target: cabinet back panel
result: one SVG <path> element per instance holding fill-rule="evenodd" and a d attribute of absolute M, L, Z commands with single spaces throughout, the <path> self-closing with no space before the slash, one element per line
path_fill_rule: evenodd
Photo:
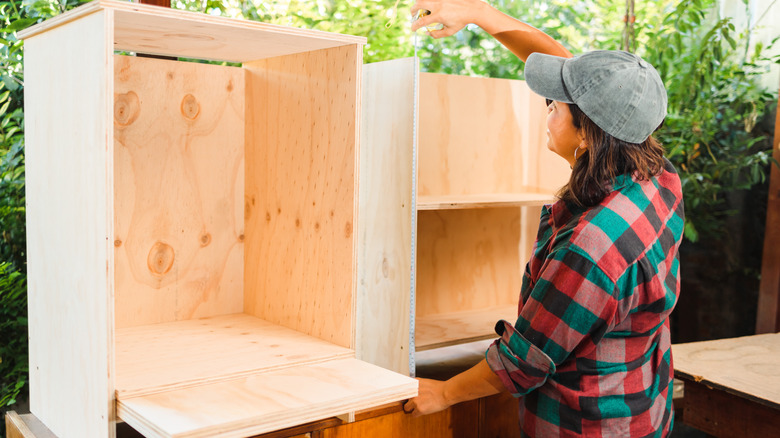
<path fill-rule="evenodd" d="M 490 209 L 423 211 L 418 212 L 416 311 L 418 317 L 430 315 L 488 308 L 518 303 L 522 274 L 527 256 L 525 248 L 529 248 L 533 242 L 526 244 L 527 240 L 521 239 L 521 230 L 529 231 L 523 222 L 523 216 L 520 208 L 496 208 Z"/>
<path fill-rule="evenodd" d="M 115 55 L 114 125 L 115 193 L 116 328 L 242 312 L 243 307 L 244 193 L 244 71 L 239 68 Z"/>
<path fill-rule="evenodd" d="M 524 81 L 422 73 L 420 77 L 420 134 L 418 194 L 426 196 L 509 193 L 530 191 L 553 192 L 563 185 L 568 175 L 568 164 L 546 148 L 546 111 L 543 98 L 531 92 Z"/>
<path fill-rule="evenodd" d="M 355 257 L 356 183 L 358 85 L 362 53 L 358 44 L 275 58 L 243 64 L 247 71 L 246 228 L 245 312 L 258 317 L 349 348 L 354 346 Z"/>

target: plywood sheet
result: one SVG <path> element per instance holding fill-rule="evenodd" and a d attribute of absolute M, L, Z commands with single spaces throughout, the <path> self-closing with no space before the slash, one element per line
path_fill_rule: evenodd
<path fill-rule="evenodd" d="M 498 193 L 547 192 L 552 193 L 565 183 L 569 173 L 568 164 L 546 149 L 546 112 L 543 98 L 532 93 L 523 81 L 422 73 L 420 81 L 420 138 L 418 194 L 432 196 Z"/>
<path fill-rule="evenodd" d="M 415 396 L 417 392 L 417 384 L 415 380 L 354 359 L 343 359 L 323 363 L 283 369 L 229 381 L 135 398 L 119 398 L 118 416 L 149 437 L 242 437 L 292 426 Z"/>
<path fill-rule="evenodd" d="M 701 383 L 780 410 L 780 337 L 780 333 L 734 338 L 674 345 L 672 346 L 675 373 L 677 377 Z"/>
<path fill-rule="evenodd" d="M 118 397 L 137 396 L 244 376 L 262 371 L 289 367 L 304 363 L 315 363 L 333 359 L 354 357 L 353 351 L 244 314 L 235 314 L 200 319 L 120 329 L 116 332 L 116 385 Z"/>
<path fill-rule="evenodd" d="M 479 208 L 538 206 L 553 203 L 556 199 L 552 194 L 546 193 L 539 193 L 528 192 L 524 193 L 502 193 L 459 195 L 425 196 L 419 196 L 417 199 L 417 210 L 423 210 L 467 209 Z"/>
<path fill-rule="evenodd" d="M 111 50 L 111 13 L 97 12 L 72 25 L 59 27 L 25 41 L 25 92 L 28 291 L 30 382 L 31 411 L 57 435 L 103 437 L 113 435 L 112 383 L 110 377 L 113 372 L 113 211 L 111 199 L 113 156 L 111 123 L 112 101 Z"/>
<path fill-rule="evenodd" d="M 412 204 L 414 147 L 414 87 L 418 66 L 415 57 L 366 65 L 363 72 L 363 101 L 361 118 L 360 227 L 358 231 L 359 261 L 357 352 L 360 359 L 409 375 L 410 307 L 412 256 L 412 225 L 415 212 Z"/>
<path fill-rule="evenodd" d="M 247 20 L 232 19 L 174 9 L 121 1 L 97 0 L 19 33 L 22 38 L 28 38 L 100 10 L 111 10 L 115 16 L 114 50 L 179 57 L 243 62 L 333 47 L 365 43 L 365 38 L 311 30 L 298 29 Z"/>
<path fill-rule="evenodd" d="M 486 209 L 420 211 L 418 219 L 418 251 L 417 256 L 416 311 L 417 317 L 505 306 L 516 305 L 520 297 L 521 276 L 524 260 L 521 260 L 521 210 L 517 208 L 493 208 Z"/>
<path fill-rule="evenodd" d="M 247 71 L 246 176 L 245 220 L 246 224 L 245 312 L 348 348 L 354 347 L 356 276 L 356 242 L 353 230 L 356 226 L 357 192 L 357 128 L 362 50 L 359 44 L 260 61 L 243 65 Z"/>
<path fill-rule="evenodd" d="M 116 263 L 116 327 L 120 328 L 239 312 L 243 311 L 244 167 L 244 73 L 240 68 L 124 56 L 114 56 L 115 83 L 113 115 L 115 163 L 115 234 L 112 240 Z"/>
<path fill-rule="evenodd" d="M 517 319 L 518 305 L 514 304 L 486 309 L 481 309 L 434 315 L 419 316 L 416 320 L 415 345 L 417 351 L 422 351 L 459 344 L 498 337 L 495 331 L 495 325 L 501 319 L 513 322 Z"/>

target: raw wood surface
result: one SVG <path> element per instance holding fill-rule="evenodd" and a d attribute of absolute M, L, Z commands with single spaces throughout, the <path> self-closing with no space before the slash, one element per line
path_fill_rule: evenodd
<path fill-rule="evenodd" d="M 111 11 L 115 14 L 114 48 L 120 51 L 136 52 L 178 57 L 243 62 L 346 45 L 365 44 L 366 38 L 305 29 L 298 29 L 248 20 L 234 19 L 150 5 L 111 0 L 96 0 L 19 33 L 20 38 L 28 38 L 101 10 Z"/>
<path fill-rule="evenodd" d="M 770 407 L 718 389 L 711 389 L 704 382 L 700 383 L 686 381 L 683 415 L 685 423 L 711 435 L 724 438 L 765 437 L 780 437 L 780 412 L 777 407 Z"/>
<path fill-rule="evenodd" d="M 247 71 L 247 122 L 245 231 L 245 312 L 348 348 L 354 348 L 355 304 L 357 284 L 355 227 L 357 203 L 357 124 L 362 58 L 362 48 L 358 45 L 342 47 L 271 59 L 243 65 Z"/>
<path fill-rule="evenodd" d="M 435 315 L 418 316 L 416 320 L 415 345 L 417 352 L 457 344 L 498 337 L 494 328 L 497 322 L 502 319 L 513 322 L 517 319 L 517 303 L 510 305 L 492 308 L 457 312 Z"/>
<path fill-rule="evenodd" d="M 528 192 L 524 193 L 503 193 L 437 196 L 419 196 L 417 199 L 417 210 L 471 209 L 476 208 L 539 206 L 553 203 L 555 199 L 554 195 L 547 193 L 535 193 Z"/>
<path fill-rule="evenodd" d="M 552 194 L 565 183 L 569 170 L 567 163 L 546 149 L 546 111 L 543 99 L 531 92 L 523 81 L 423 73 L 420 79 L 420 137 L 418 194 L 422 196 L 441 196 L 473 194 L 540 192 Z"/>
<path fill-rule="evenodd" d="M 673 345 L 675 377 L 688 381 L 700 382 L 712 387 L 776 409 L 780 409 L 780 337 L 778 333 Z"/>
<path fill-rule="evenodd" d="M 467 401 L 440 412 L 416 418 L 410 416 L 401 411 L 335 427 L 322 430 L 320 434 L 320 438 L 359 438 L 379 436 L 388 437 L 421 438 L 439 438 L 460 437 L 467 438 L 478 437 L 478 427 L 479 400 Z"/>
<path fill-rule="evenodd" d="M 758 302 L 756 329 L 756 334 L 780 332 L 780 171 L 776 165 L 771 165 L 764 243 L 762 261 L 761 279 Z M 775 126 L 773 153 L 774 159 L 780 162 L 780 100 L 779 98 Z"/>
<path fill-rule="evenodd" d="M 39 419 L 32 414 L 17 414 L 14 410 L 5 412 L 6 438 L 57 438 Z"/>
<path fill-rule="evenodd" d="M 147 436 L 188 437 L 241 437 L 280 429 L 414 396 L 417 392 L 416 380 L 355 359 L 342 359 L 316 364 L 312 364 L 272 371 L 253 376 L 217 383 L 140 397 L 118 398 L 118 416 Z"/>
<path fill-rule="evenodd" d="M 113 435 L 112 380 L 114 366 L 113 339 L 113 235 L 112 188 L 113 180 L 112 106 L 111 10 L 92 14 L 73 24 L 56 28 L 25 41 L 25 82 L 27 255 L 30 381 L 30 404 L 32 412 L 59 436 L 107 437 Z"/>
<path fill-rule="evenodd" d="M 116 333 L 116 385 L 118 397 L 130 397 L 231 379 L 270 370 L 295 366 L 304 363 L 315 363 L 333 359 L 354 357 L 354 351 L 244 314 L 235 314 L 208 318 L 120 329 Z"/>
<path fill-rule="evenodd" d="M 244 214 L 244 72 L 241 68 L 115 55 L 114 127 L 115 223 L 114 247 L 116 266 L 116 327 L 120 328 L 243 312 Z"/>
<path fill-rule="evenodd" d="M 519 404 L 523 399 L 514 397 L 507 391 L 488 397 L 480 398 L 480 410 L 479 414 L 480 422 L 479 438 L 521 438 L 520 429 Z"/>
<path fill-rule="evenodd" d="M 521 283 L 522 264 L 520 243 L 521 235 L 521 208 L 494 208 L 488 209 L 421 211 L 418 217 L 418 235 L 416 301 L 416 313 L 418 318 L 449 313 L 492 308 L 502 306 L 517 305 Z"/>
<path fill-rule="evenodd" d="M 413 127 L 414 84 L 419 68 L 415 57 L 365 65 L 363 68 L 361 136 L 360 204 L 358 238 L 358 320 L 356 349 L 358 358 L 405 375 L 409 375 L 410 312 L 412 225 L 415 212 L 412 203 L 413 188 L 412 184 L 413 144 L 415 138 Z"/>

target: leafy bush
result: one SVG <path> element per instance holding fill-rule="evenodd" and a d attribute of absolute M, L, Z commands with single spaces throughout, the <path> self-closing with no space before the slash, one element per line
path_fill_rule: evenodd
<path fill-rule="evenodd" d="M 15 404 L 20 394 L 26 394 L 28 368 L 27 353 L 27 316 L 26 278 L 24 274 L 15 270 L 10 263 L 0 262 L 0 377 L 0 407 L 9 406 Z"/>

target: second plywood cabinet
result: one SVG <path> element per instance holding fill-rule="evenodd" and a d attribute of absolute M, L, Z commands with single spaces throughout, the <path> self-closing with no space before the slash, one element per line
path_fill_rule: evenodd
<path fill-rule="evenodd" d="M 535 240 L 541 205 L 555 201 L 554 194 L 566 181 L 569 171 L 567 163 L 546 148 L 546 113 L 544 99 L 532 93 L 523 81 L 421 73 L 416 59 L 403 59 L 364 66 L 364 101 L 361 146 L 365 154 L 384 155 L 381 165 L 360 180 L 370 208 L 381 220 L 382 234 L 369 235 L 365 247 L 375 249 L 366 266 L 375 266 L 366 284 L 386 284 L 386 288 L 372 291 L 362 320 L 361 350 L 364 359 L 398 371 L 414 373 L 414 352 L 496 337 L 493 327 L 499 319 L 516 320 L 522 274 Z M 392 314 L 379 312 L 386 308 L 394 309 Z M 384 349 L 371 348 L 379 343 Z"/>

